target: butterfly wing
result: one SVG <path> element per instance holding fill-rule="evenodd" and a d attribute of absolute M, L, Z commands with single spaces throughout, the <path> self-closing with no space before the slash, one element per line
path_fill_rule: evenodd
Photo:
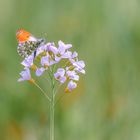
<path fill-rule="evenodd" d="M 42 45 L 40 44 L 45 43 L 45 40 L 43 39 L 38 39 L 33 36 L 28 32 L 22 29 L 21 29 L 17 31 L 16 36 L 19 43 L 18 48 L 17 46 L 17 51 L 20 56 L 25 58 L 26 57 L 27 57 L 33 53 L 34 53 L 34 58 L 36 54 L 36 52 L 35 52 L 39 45 Z"/>

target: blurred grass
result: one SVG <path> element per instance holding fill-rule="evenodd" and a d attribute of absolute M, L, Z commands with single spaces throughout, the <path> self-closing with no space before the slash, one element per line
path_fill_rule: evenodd
<path fill-rule="evenodd" d="M 28 83 L 16 83 L 22 68 L 20 64 L 21 60 L 16 51 L 17 42 L 15 38 L 15 33 L 17 29 L 22 28 L 28 30 L 38 37 L 45 36 L 45 32 L 47 35 L 47 40 L 56 42 L 60 39 L 67 43 L 72 43 L 74 47 L 74 50 L 78 51 L 81 59 L 85 60 L 86 64 L 86 75 L 81 78 L 78 88 L 74 91 L 70 97 L 66 97 L 56 108 L 55 127 L 56 140 L 133 140 L 140 140 L 139 130 L 140 131 L 140 119 L 139 101 L 140 97 L 139 93 L 140 89 L 140 31 L 140 8 L 140 2 L 137 0 L 105 0 L 73 0 L 69 1 L 55 0 L 32 0 L 28 1 L 10 0 L 1 0 L 0 3 L 0 84 L 0 140 L 44 140 L 49 138 L 49 114 L 48 105 L 43 97 L 39 94 L 37 89 Z"/>

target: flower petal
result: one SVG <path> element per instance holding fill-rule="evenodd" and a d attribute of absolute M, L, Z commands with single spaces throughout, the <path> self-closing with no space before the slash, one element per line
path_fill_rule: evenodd
<path fill-rule="evenodd" d="M 18 82 L 28 80 L 32 79 L 31 78 L 30 71 L 27 67 L 25 70 L 20 73 L 21 77 L 21 78 L 18 79 Z"/>
<path fill-rule="evenodd" d="M 30 67 L 33 65 L 34 56 L 32 55 L 29 56 L 22 61 L 21 64 L 24 66 L 29 68 Z"/>
<path fill-rule="evenodd" d="M 38 68 L 36 71 L 36 76 L 41 76 L 45 70 L 45 68 L 41 67 L 42 68 Z"/>
<path fill-rule="evenodd" d="M 68 84 L 67 88 L 69 92 L 70 92 L 77 87 L 77 84 L 71 80 Z"/>

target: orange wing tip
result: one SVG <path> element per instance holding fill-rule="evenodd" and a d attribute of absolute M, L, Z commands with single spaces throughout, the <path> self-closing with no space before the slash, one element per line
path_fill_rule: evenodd
<path fill-rule="evenodd" d="M 27 31 L 23 29 L 19 29 L 18 31 L 17 29 L 16 36 L 17 40 L 20 42 L 24 42 L 28 40 L 29 40 L 30 36 L 31 36 L 30 32 Z"/>

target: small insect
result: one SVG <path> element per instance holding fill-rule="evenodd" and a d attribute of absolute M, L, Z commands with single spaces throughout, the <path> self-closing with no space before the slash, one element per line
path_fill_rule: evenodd
<path fill-rule="evenodd" d="M 21 29 L 19 29 L 16 33 L 16 37 L 18 41 L 18 45 L 17 50 L 18 54 L 22 57 L 25 58 L 32 54 L 33 52 L 34 54 L 34 58 L 36 55 L 36 50 L 40 45 L 45 43 L 45 40 L 43 39 L 39 39 L 35 37 L 29 32 L 25 30 Z"/>

